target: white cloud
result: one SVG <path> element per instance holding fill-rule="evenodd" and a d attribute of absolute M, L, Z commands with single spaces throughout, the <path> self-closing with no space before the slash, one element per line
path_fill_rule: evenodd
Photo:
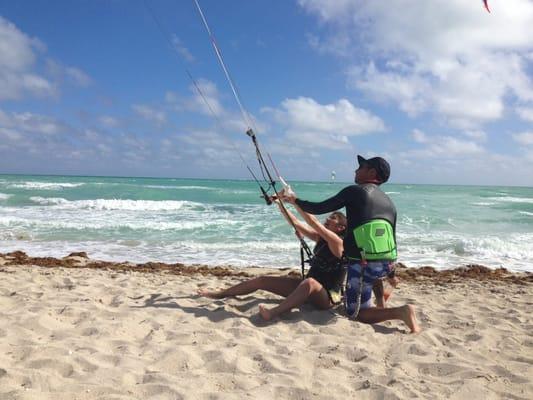
<path fill-rule="evenodd" d="M 529 132 L 525 132 L 516 134 L 513 135 L 513 139 L 518 143 L 526 146 L 533 145 L 533 131 Z"/>
<path fill-rule="evenodd" d="M 218 118 L 226 112 L 220 102 L 220 95 L 216 86 L 213 82 L 202 78 L 195 81 L 195 84 L 191 84 L 189 88 L 193 95 L 192 99 L 185 100 L 185 106 L 188 110 L 201 113 L 212 116 L 214 113 Z"/>
<path fill-rule="evenodd" d="M 411 138 L 416 142 L 425 145 L 421 148 L 415 149 L 404 152 L 409 155 L 409 159 L 413 158 L 418 159 L 443 159 L 454 160 L 462 158 L 465 156 L 477 155 L 485 153 L 485 149 L 474 141 L 461 139 L 451 136 L 429 135 L 415 128 L 411 134 Z"/>
<path fill-rule="evenodd" d="M 526 121 L 533 122 L 533 108 L 520 107 L 516 110 L 521 119 L 525 120 Z"/>
<path fill-rule="evenodd" d="M 164 111 L 157 110 L 151 107 L 145 105 L 141 105 L 137 104 L 132 106 L 132 108 L 138 115 L 147 120 L 152 121 L 159 125 L 160 125 L 166 122 L 166 115 Z"/>
<path fill-rule="evenodd" d="M 140 152 L 146 152 L 149 146 L 149 144 L 146 140 L 131 132 L 126 133 L 121 133 L 120 138 L 121 143 L 134 150 Z"/>
<path fill-rule="evenodd" d="M 289 127 L 289 129 L 299 132 L 312 132 L 348 136 L 362 135 L 367 133 L 384 131 L 385 127 L 383 121 L 378 117 L 365 110 L 356 107 L 349 101 L 345 99 L 340 99 L 337 103 L 331 104 L 320 104 L 313 99 L 305 97 L 301 97 L 294 99 L 287 99 L 282 102 L 280 109 L 272 110 L 277 120 L 281 123 Z"/>
<path fill-rule="evenodd" d="M 379 72 L 372 61 L 364 70 L 358 67 L 353 67 L 349 69 L 347 73 L 348 79 L 348 85 L 353 88 L 357 88 L 363 91 L 379 101 L 384 101 L 391 100 L 398 103 L 400 109 L 413 117 L 428 108 L 429 100 L 420 93 L 429 93 L 431 90 L 431 83 L 425 77 L 413 75 L 409 76 L 394 72 Z"/>
<path fill-rule="evenodd" d="M 38 54 L 46 52 L 46 47 L 40 40 L 30 37 L 20 30 L 11 22 L 0 16 L 0 100 L 19 100 L 29 95 L 41 97 L 55 97 L 58 93 L 58 82 L 66 80 L 83 87 L 88 86 L 91 81 L 88 75 L 79 68 L 64 66 L 50 59 L 46 60 L 47 74 L 51 76 L 51 80 L 36 72 L 40 59 Z"/>
<path fill-rule="evenodd" d="M 193 96 L 180 96 L 177 92 L 167 91 L 165 94 L 165 101 L 168 103 L 173 105 L 176 111 L 186 111 L 204 114 L 212 117 L 220 118 L 226 114 L 226 112 L 220 101 L 220 94 L 215 83 L 203 78 L 199 78 L 189 85 L 189 89 Z"/>
<path fill-rule="evenodd" d="M 487 136 L 486 132 L 479 130 L 472 130 L 470 131 L 468 130 L 463 132 L 464 135 L 472 139 L 483 142 L 486 141 L 487 137 Z"/>
<path fill-rule="evenodd" d="M 428 139 L 425 133 L 417 129 L 414 129 L 411 135 L 411 136 L 415 142 L 421 143 L 425 143 L 429 140 Z"/>
<path fill-rule="evenodd" d="M 236 143 L 230 140 L 227 136 L 211 131 L 196 131 L 194 132 L 190 132 L 186 135 L 180 136 L 178 138 L 179 141 L 195 146 L 200 147 L 205 147 L 231 149 L 236 149 Z"/>
<path fill-rule="evenodd" d="M 329 46 L 334 54 L 342 53 L 339 48 L 349 48 L 355 65 L 347 68 L 349 85 L 368 94 L 377 99 L 397 103 L 400 109 L 412 116 L 425 112 L 434 112 L 456 127 L 471 129 L 503 117 L 506 106 L 515 99 L 530 102 L 533 98 L 533 85 L 527 71 L 533 46 L 533 2 L 526 0 L 511 0 L 494 4 L 489 15 L 478 1 L 450 0 L 400 0 L 359 2 L 355 1 L 300 0 L 299 4 L 308 12 L 316 16 L 328 30 L 323 45 L 314 37 L 313 47 L 326 52 L 328 43 L 337 41 L 342 46 Z M 352 39 L 349 44 L 344 43 L 347 37 Z M 393 64 L 387 60 L 396 60 Z"/>
<path fill-rule="evenodd" d="M 22 32 L 13 24 L 0 16 L 0 100 L 12 100 L 19 99 L 28 93 L 37 96 L 54 96 L 56 93 L 56 88 L 51 82 L 31 71 L 37 57 L 35 52 L 43 49 L 44 45 L 36 39 L 32 39 Z"/>
<path fill-rule="evenodd" d="M 109 128 L 115 128 L 119 126 L 120 124 L 119 120 L 117 118 L 105 115 L 98 118 L 98 119 L 101 124 Z"/>
<path fill-rule="evenodd" d="M 189 62 L 193 62 L 195 60 L 194 57 L 189 50 L 189 49 L 184 46 L 180 38 L 173 34 L 172 37 L 172 43 L 175 49 L 185 61 Z"/>
<path fill-rule="evenodd" d="M 86 87 L 90 85 L 91 81 L 91 79 L 86 73 L 79 69 L 74 67 L 66 67 L 65 70 L 66 74 L 69 78 L 72 81 L 76 84 L 82 87 Z"/>
<path fill-rule="evenodd" d="M 438 139 L 437 142 L 430 146 L 430 150 L 435 154 L 441 154 L 447 157 L 451 157 L 467 155 L 478 154 L 483 153 L 484 149 L 480 145 L 476 143 L 471 141 L 463 140 L 452 137 L 447 136 Z"/>
<path fill-rule="evenodd" d="M 22 132 L 28 133 L 33 135 L 37 134 L 47 136 L 51 136 L 56 135 L 67 130 L 67 126 L 63 123 L 53 118 L 46 116 L 27 112 L 21 113 L 7 113 L 0 110 L 0 127 L 9 129 L 13 129 Z"/>
<path fill-rule="evenodd" d="M 239 154 L 245 159 L 253 152 L 252 148 L 244 152 L 242 143 L 237 143 L 224 135 L 213 131 L 207 130 L 188 132 L 187 135 L 180 135 L 176 137 L 180 154 L 190 160 L 191 164 L 203 169 L 226 167 L 235 166 L 238 162 L 240 165 Z M 249 141 L 244 146 L 250 146 Z"/>
<path fill-rule="evenodd" d="M 319 16 L 321 20 L 326 22 L 334 20 L 341 21 L 349 20 L 352 13 L 357 10 L 358 6 L 353 0 L 339 0 L 335 1 L 321 0 L 298 0 L 298 3 L 306 10 Z"/>
<path fill-rule="evenodd" d="M 4 140 L 16 142 L 20 141 L 23 137 L 21 133 L 15 130 L 10 128 L 0 127 L 0 136 L 4 138 Z"/>
<path fill-rule="evenodd" d="M 305 97 L 301 97 L 294 99 L 285 99 L 278 109 L 264 108 L 262 112 L 272 115 L 277 122 L 286 129 L 286 138 L 293 144 L 305 147 L 319 147 L 331 149 L 347 149 L 351 148 L 348 137 L 384 131 L 386 127 L 380 118 L 365 110 L 355 107 L 350 101 L 343 99 L 331 104 L 320 104 L 313 99 Z"/>
<path fill-rule="evenodd" d="M 61 82 L 67 82 L 77 86 L 83 87 L 87 87 L 91 84 L 92 80 L 85 72 L 78 68 L 73 67 L 65 66 L 58 62 L 52 59 L 48 58 L 46 61 L 46 67 L 48 72 L 56 81 Z"/>
<path fill-rule="evenodd" d="M 322 54 L 333 54 L 340 57 L 347 57 L 352 55 L 351 48 L 352 42 L 352 38 L 344 32 L 338 32 L 334 35 L 330 36 L 325 39 L 322 39 L 315 35 L 311 34 L 307 34 L 307 38 L 309 45 L 313 48 L 318 52 Z"/>
<path fill-rule="evenodd" d="M 28 69 L 34 62 L 36 58 L 33 49 L 33 40 L 23 33 L 12 23 L 0 16 L 0 70 L 19 71 Z"/>
<path fill-rule="evenodd" d="M 175 103 L 177 102 L 179 98 L 177 94 L 176 93 L 171 91 L 167 91 L 165 94 L 165 101 L 169 103 Z"/>

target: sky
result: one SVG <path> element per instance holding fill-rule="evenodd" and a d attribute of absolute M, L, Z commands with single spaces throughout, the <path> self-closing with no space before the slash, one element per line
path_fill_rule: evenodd
<path fill-rule="evenodd" d="M 533 186 L 533 0 L 489 0 L 491 14 L 486 11 L 481 0 L 399 0 L 377 1 L 347 0 L 198 0 L 265 155 L 270 154 L 280 172 L 287 180 L 329 181 L 333 170 L 338 181 L 353 182 L 357 153 L 367 157 L 381 155 L 391 163 L 391 183 L 402 183 Z M 245 133 L 248 127 L 225 76 L 193 0 L 19 0 L 0 0 L 0 173 L 250 179 L 246 163 L 258 174 L 255 152 Z"/>

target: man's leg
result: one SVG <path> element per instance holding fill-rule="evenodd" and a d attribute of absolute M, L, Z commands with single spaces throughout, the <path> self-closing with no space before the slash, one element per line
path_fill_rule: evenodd
<path fill-rule="evenodd" d="M 356 319 L 361 322 L 372 324 L 382 322 L 388 320 L 402 320 L 410 328 L 412 333 L 419 333 L 421 329 L 416 320 L 415 309 L 413 305 L 406 305 L 401 307 L 391 308 L 383 308 L 369 307 L 372 291 L 375 281 L 387 275 L 388 271 L 388 262 L 370 262 L 363 268 L 363 283 L 362 292 L 359 293 L 357 282 L 361 272 L 361 267 L 357 262 L 349 266 L 348 273 L 347 289 L 346 310 L 349 316 L 355 316 L 354 304 L 356 303 L 357 296 L 361 296 L 361 307 Z"/>
<path fill-rule="evenodd" d="M 415 307 L 411 305 L 404 305 L 404 306 L 392 308 L 381 308 L 373 307 L 362 309 L 359 312 L 357 320 L 364 323 L 372 324 L 390 320 L 402 320 L 410 329 L 412 333 L 419 333 L 421 329 L 417 321 L 415 311 Z"/>
<path fill-rule="evenodd" d="M 376 302 L 376 307 L 380 308 L 384 308 L 386 299 L 385 300 L 383 282 L 380 278 L 374 284 L 372 288 L 372 290 L 375 296 Z"/>
<path fill-rule="evenodd" d="M 289 310 L 295 307 L 297 307 L 309 300 L 318 307 L 322 309 L 327 309 L 331 307 L 331 303 L 327 293 L 320 283 L 313 278 L 307 278 L 299 284 L 297 288 L 281 303 L 276 307 L 269 309 L 261 305 L 259 307 L 259 311 L 262 318 L 268 321 Z"/>
<path fill-rule="evenodd" d="M 265 290 L 278 295 L 286 297 L 294 291 L 302 281 L 297 278 L 266 276 L 262 276 L 242 282 L 227 289 L 216 291 L 210 291 L 206 289 L 199 289 L 197 293 L 202 296 L 216 299 L 221 298 L 248 294 L 258 290 Z"/>

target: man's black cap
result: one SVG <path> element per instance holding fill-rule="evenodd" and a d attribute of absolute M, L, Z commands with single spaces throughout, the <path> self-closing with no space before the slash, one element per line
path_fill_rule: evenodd
<path fill-rule="evenodd" d="M 383 183 L 387 182 L 390 176 L 390 165 L 386 160 L 381 157 L 375 157 L 368 159 L 366 159 L 360 155 L 357 156 L 359 165 L 366 164 L 373 168 L 377 171 L 377 175 L 380 180 Z"/>

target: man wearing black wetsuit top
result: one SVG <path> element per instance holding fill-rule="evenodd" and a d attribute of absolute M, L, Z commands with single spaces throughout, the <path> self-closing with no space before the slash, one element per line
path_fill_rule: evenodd
<path fill-rule="evenodd" d="M 399 319 L 405 322 L 414 334 L 419 332 L 421 328 L 417 324 L 414 307 L 410 305 L 394 308 L 380 308 L 372 307 L 370 302 L 372 287 L 376 280 L 384 277 L 389 273 L 392 260 L 390 254 L 397 255 L 395 246 L 385 259 L 373 259 L 369 261 L 365 260 L 365 255 L 361 253 L 352 233 L 357 228 L 373 220 L 386 220 L 392 228 L 393 241 L 395 244 L 396 216 L 396 210 L 392 201 L 378 186 L 387 181 L 390 175 L 390 167 L 387 161 L 380 157 L 376 157 L 368 159 L 358 156 L 359 167 L 356 171 L 355 178 L 356 184 L 345 188 L 336 195 L 322 202 L 310 202 L 297 198 L 295 194 L 286 194 L 287 201 L 296 204 L 303 210 L 311 214 L 322 214 L 346 207 L 347 228 L 344 240 L 344 255 L 349 260 L 346 296 L 346 310 L 348 314 L 362 322 L 369 323 L 375 323 L 393 319 Z M 360 311 L 355 305 L 360 297 Z M 359 284 L 362 273 L 363 277 L 362 289 Z"/>

